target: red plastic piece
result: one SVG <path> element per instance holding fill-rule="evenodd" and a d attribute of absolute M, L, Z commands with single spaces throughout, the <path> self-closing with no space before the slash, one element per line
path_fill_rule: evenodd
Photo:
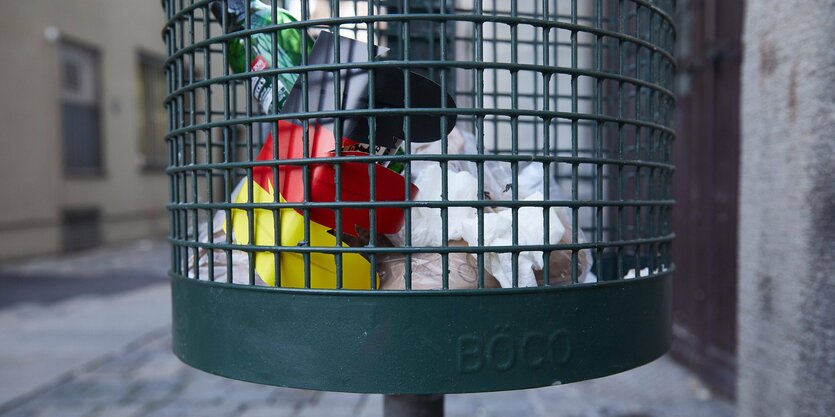
<path fill-rule="evenodd" d="M 329 203 L 336 202 L 335 165 L 341 165 L 341 202 L 370 202 L 370 187 L 369 164 L 373 165 L 376 175 L 376 188 L 375 201 L 405 201 L 405 177 L 374 162 L 309 163 L 310 196 L 308 201 Z M 284 120 L 278 122 L 278 161 L 304 158 L 303 126 Z M 301 165 L 279 165 L 279 191 L 287 202 L 304 202 L 303 169 Z M 334 157 L 336 147 L 333 132 L 319 125 L 311 122 L 308 136 L 309 158 Z M 375 210 L 376 232 L 387 234 L 398 232 L 404 224 L 404 208 L 380 207 Z M 341 213 L 343 234 L 358 236 L 357 228 L 370 230 L 370 212 L 368 208 L 342 208 Z M 336 228 L 336 214 L 334 209 L 324 208 L 313 208 L 308 210 L 312 221 L 331 228 Z M 254 181 L 265 187 L 267 183 L 272 184 L 273 172 L 272 167 L 255 167 L 253 171 Z M 269 135 L 256 160 L 272 160 L 274 156 L 273 137 Z M 341 156 L 367 156 L 367 153 L 351 151 L 341 152 Z M 414 184 L 410 184 L 412 198 L 420 191 Z M 343 143 L 351 141 L 343 138 Z"/>

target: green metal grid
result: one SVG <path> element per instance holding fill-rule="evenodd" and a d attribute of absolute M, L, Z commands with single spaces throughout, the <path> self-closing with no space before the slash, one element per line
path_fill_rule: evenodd
<path fill-rule="evenodd" d="M 671 208 L 673 76 L 674 1 L 612 0 L 581 1 L 425 0 L 328 1 L 300 0 L 299 22 L 226 33 L 209 12 L 209 1 L 163 0 L 167 21 L 163 33 L 168 50 L 169 167 L 172 257 L 171 274 L 174 284 L 175 351 L 185 361 L 208 371 L 257 382 L 312 388 L 370 392 L 461 392 L 528 387 L 605 375 L 633 367 L 659 356 L 669 345 L 669 278 L 674 269 L 671 259 Z M 461 353 L 457 342 L 463 333 L 486 334 L 496 325 L 517 326 L 516 338 L 523 339 L 525 332 L 568 329 L 580 345 L 621 346 L 572 356 L 572 366 L 556 367 L 531 380 L 532 373 L 483 376 L 480 382 L 461 382 L 455 372 L 444 378 L 393 382 L 368 356 L 328 378 L 312 370 L 334 351 L 316 350 L 316 342 L 359 350 L 354 333 L 333 331 L 343 325 L 358 332 L 381 328 L 366 317 L 351 320 L 351 326 L 322 316 L 306 339 L 316 356 L 300 363 L 278 359 L 269 377 L 257 370 L 271 356 L 250 346 L 282 346 L 299 331 L 300 316 L 287 314 L 286 308 L 326 308 L 313 301 L 325 298 L 335 310 L 351 312 L 351 305 L 363 305 L 407 327 L 385 327 L 387 338 L 380 348 L 406 349 L 418 335 L 434 340 L 439 350 L 430 354 L 440 363 Z M 261 114 L 253 104 L 251 85 L 255 77 L 271 77 L 274 86 L 280 74 L 296 73 L 305 90 L 309 71 L 385 67 L 426 73 L 457 99 L 456 109 L 370 109 Z M 343 180 L 338 161 L 402 161 L 408 179 L 413 161 L 437 161 L 442 169 L 442 201 L 380 202 L 336 202 L 232 203 L 232 188 L 243 178 L 252 196 L 252 169 L 259 166 L 271 166 L 275 180 L 281 165 L 301 165 L 309 196 L 309 163 L 335 163 L 337 190 Z M 378 116 L 404 114 L 405 154 L 389 156 L 342 156 L 288 160 L 256 161 L 255 156 L 277 120 L 300 119 L 306 130 L 312 117 L 366 116 L 372 128 Z M 306 242 L 310 235 L 310 208 L 332 208 L 337 214 L 336 239 L 343 239 L 339 210 L 352 207 L 371 207 L 370 243 L 363 247 L 264 246 L 237 244 L 227 232 L 225 241 L 199 240 L 203 223 L 212 231 L 217 211 L 231 224 L 231 210 L 273 210 L 278 237 L 280 208 L 300 209 L 304 214 Z M 233 74 L 227 62 L 228 40 L 245 39 L 248 63 L 250 35 L 270 33 L 275 55 L 277 31 L 291 28 L 307 31 L 321 28 L 392 48 L 386 61 L 351 64 L 309 65 L 303 55 L 301 66 Z M 406 255 L 405 292 L 310 289 L 310 253 L 334 254 L 340 289 L 343 253 L 363 253 L 371 262 L 370 284 L 375 288 L 376 256 L 397 252 Z M 484 213 L 487 207 L 509 207 L 518 226 L 520 207 L 566 207 L 571 211 L 572 243 L 551 243 L 520 246 L 515 228 L 510 246 L 483 246 Z M 475 207 L 478 215 L 480 245 L 465 247 L 411 245 L 411 206 L 441 209 L 443 243 L 447 241 L 449 207 Z M 306 289 L 255 287 L 255 269 L 248 269 L 248 286 L 233 285 L 233 251 L 245 251 L 251 264 L 255 252 L 295 252 L 304 255 Z M 511 163 L 513 200 L 448 201 L 446 164 L 460 159 L 478 164 L 478 196 L 484 196 L 485 161 Z M 478 290 L 411 291 L 411 254 L 436 252 L 442 255 L 443 287 L 448 288 L 449 253 L 476 254 Z M 449 154 L 446 136 L 441 138 L 442 155 L 410 154 L 409 115 L 440 114 L 438 130 L 445 132 L 449 115 L 457 115 L 457 125 L 476 134 L 478 154 Z M 518 286 L 518 256 L 520 251 L 545 251 L 545 286 L 531 289 L 483 289 L 484 252 L 512 253 L 514 287 Z M 406 247 L 378 247 L 373 220 L 378 207 L 402 207 L 405 213 Z M 520 201 L 517 192 L 519 169 L 529 163 L 542 164 L 545 202 Z M 592 319 L 531 320 L 521 318 L 518 305 L 537 298 L 541 316 L 569 307 L 591 314 Z M 548 281 L 549 256 L 554 251 L 572 252 L 571 286 L 556 286 Z M 213 282 L 217 271 L 210 255 L 207 277 L 194 265 L 201 249 L 226 254 L 226 282 Z M 593 250 L 598 285 L 579 283 L 579 250 Z M 457 313 L 455 323 L 413 322 L 410 314 Z M 241 317 L 255 305 L 270 313 L 269 324 Z M 429 358 L 401 353 L 395 359 L 416 369 Z M 618 325 L 654 340 L 625 340 L 630 335 L 598 324 Z M 622 280 L 628 269 L 650 268 L 650 277 Z M 380 384 L 360 384 L 348 375 L 379 375 Z M 548 195 L 551 181 L 568 191 L 562 197 Z M 325 17 L 312 18 L 313 3 L 328 10 Z M 240 347 L 237 351 L 214 351 L 216 344 Z M 276 287 L 281 287 L 279 259 L 276 255 Z M 302 365 L 313 372 L 306 377 L 300 374 Z M 369 171 L 373 191 L 376 179 L 373 169 Z M 335 135 L 341 137 L 340 122 L 335 123 Z"/>

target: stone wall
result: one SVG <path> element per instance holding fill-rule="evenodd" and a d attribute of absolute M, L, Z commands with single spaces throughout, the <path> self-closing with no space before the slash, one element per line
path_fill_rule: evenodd
<path fill-rule="evenodd" d="M 742 77 L 742 145 L 739 247 L 739 362 L 738 402 L 739 416 L 831 416 L 835 406 L 835 2 L 819 0 L 762 0 L 747 2 L 744 35 L 745 50 Z"/>

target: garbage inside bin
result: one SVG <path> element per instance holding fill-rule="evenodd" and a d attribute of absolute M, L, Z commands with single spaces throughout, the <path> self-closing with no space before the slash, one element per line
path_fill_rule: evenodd
<path fill-rule="evenodd" d="M 369 153 L 356 151 L 362 149 L 371 151 L 370 147 L 350 138 L 367 140 L 368 124 L 345 119 L 348 136 L 337 141 L 329 127 L 334 124 L 333 119 L 323 118 L 309 124 L 308 149 L 304 150 L 304 129 L 301 121 L 280 120 L 276 125 L 277 151 L 270 133 L 258 156 L 257 161 L 270 161 L 277 152 L 279 161 L 303 158 L 334 158 L 339 147 L 341 156 L 368 156 Z M 303 242 L 303 210 L 280 209 L 281 235 L 277 240 L 275 234 L 275 217 L 270 210 L 256 209 L 251 212 L 235 209 L 231 212 L 234 241 L 244 244 L 294 246 Z M 336 186 L 334 163 L 309 164 L 309 202 L 336 202 L 337 191 L 341 201 L 371 202 L 369 162 L 340 162 L 344 180 Z M 274 203 L 278 191 L 280 202 L 305 202 L 305 186 L 302 167 L 297 165 L 279 165 L 279 187 L 273 185 L 273 167 L 257 166 L 253 168 L 252 197 L 242 180 L 232 195 L 234 203 Z M 337 241 L 331 229 L 336 227 L 335 209 L 326 208 L 310 208 L 311 239 L 307 246 L 335 246 Z M 380 165 L 374 164 L 377 189 L 373 198 L 377 201 L 402 201 L 406 199 L 404 177 Z M 311 253 L 311 287 L 332 289 L 336 284 L 336 271 L 333 254 Z M 369 261 L 357 254 L 345 253 L 344 258 L 343 288 L 369 288 Z M 368 106 L 367 91 L 368 77 L 360 77 L 352 70 L 341 74 L 344 90 L 342 107 Z M 321 32 L 311 51 L 310 63 L 316 63 L 316 54 L 324 57 L 337 38 L 346 52 L 346 58 L 367 60 L 367 56 L 357 58 L 351 51 L 367 51 L 367 45 L 343 37 L 335 38 L 328 32 Z M 342 212 L 343 232 L 349 236 L 357 236 L 358 231 L 370 228 L 369 209 L 344 208 Z M 402 227 L 403 209 L 382 207 L 376 210 L 375 223 L 379 233 L 394 233 Z M 303 257 L 299 253 L 280 252 L 282 275 L 289 274 L 295 278 L 281 280 L 283 286 L 296 287 L 305 285 L 296 267 L 303 266 Z M 275 281 L 275 253 L 258 251 L 255 256 L 255 268 L 261 280 L 271 286 Z M 399 145 L 400 137 L 404 137 L 401 120 L 399 127 L 391 123 L 380 123 L 374 132 L 381 137 L 390 138 L 392 145 Z M 440 87 L 432 81 L 414 74 L 411 78 L 416 89 L 415 96 L 440 92 Z M 327 78 L 327 72 L 311 75 L 309 97 L 319 97 L 331 90 L 332 76 L 329 85 L 314 82 Z M 374 77 L 380 83 L 402 83 L 402 71 L 382 71 Z M 295 111 L 303 92 L 298 83 L 289 97 L 288 111 Z M 385 95 L 375 96 L 380 104 L 402 106 L 402 95 L 387 89 L 392 96 L 401 98 L 386 100 Z M 418 140 L 427 140 L 431 134 L 424 128 L 410 130 Z M 314 104 L 326 110 L 330 107 L 323 101 Z M 454 109 L 454 101 L 448 96 L 447 105 Z M 437 105 L 430 100 L 424 100 L 424 106 Z M 410 184 L 412 197 L 419 189 Z M 251 220 L 254 236 L 248 235 Z M 374 154 L 380 154 L 379 147 L 375 147 Z M 436 130 L 434 140 L 441 139 Z"/>
<path fill-rule="evenodd" d="M 250 266 L 248 254 L 240 250 L 234 250 L 228 251 L 220 249 L 210 249 L 202 246 L 198 248 L 196 257 L 192 251 L 189 255 L 187 275 L 190 278 L 196 278 L 202 280 L 212 280 L 220 282 L 231 282 L 244 285 L 249 284 L 249 274 Z M 219 210 L 213 217 L 211 231 L 208 222 L 202 223 L 199 228 L 198 241 L 204 243 L 224 243 L 228 241 L 224 225 L 225 219 L 225 213 Z M 255 285 L 268 285 L 259 278 L 255 273 Z"/>
<path fill-rule="evenodd" d="M 248 215 L 245 210 L 234 209 L 232 213 L 232 222 L 236 241 L 241 244 L 255 244 L 269 246 L 276 245 L 294 246 L 304 241 L 304 217 L 291 209 L 279 209 L 281 237 L 276 241 L 274 233 L 274 216 L 272 210 L 258 209 L 253 210 L 255 239 L 251 240 L 248 235 Z M 250 261 L 247 253 L 240 250 L 231 250 L 231 265 L 226 250 L 199 248 L 197 260 L 192 255 L 189 260 L 188 276 L 208 280 L 210 276 L 210 256 L 214 281 L 227 281 L 239 284 L 249 284 Z M 359 254 L 347 253 L 342 255 L 344 269 L 342 289 L 369 289 L 370 263 Z M 336 270 L 332 254 L 310 253 L 310 288 L 336 288 Z M 281 287 L 301 288 L 306 286 L 303 267 L 304 257 L 301 253 L 280 252 Z M 275 253 L 257 251 L 254 255 L 255 285 L 275 286 Z M 330 229 L 310 221 L 310 246 L 336 246 L 336 240 Z M 216 212 L 213 221 L 212 242 L 227 242 L 224 212 Z M 255 176 L 253 202 L 273 202 L 273 196 L 265 192 Z M 247 188 L 244 181 L 233 192 L 243 202 L 247 201 Z M 209 243 L 207 223 L 201 225 L 199 241 Z M 231 268 L 231 280 L 226 273 Z M 349 246 L 343 242 L 342 247 Z"/>
<path fill-rule="evenodd" d="M 285 29 L 275 31 L 276 43 L 276 56 L 273 55 L 272 41 L 273 33 L 256 33 L 249 36 L 251 64 L 246 66 L 246 42 L 244 38 L 236 38 L 228 42 L 227 56 L 230 68 L 235 73 L 245 72 L 248 68 L 254 72 L 270 68 L 288 68 L 300 65 L 302 56 L 312 49 L 314 42 L 304 31 L 297 29 Z M 289 11 L 276 7 L 277 22 L 272 21 L 272 6 L 257 0 L 227 0 L 225 1 L 213 1 L 210 5 L 210 11 L 221 25 L 225 20 L 225 32 L 230 33 L 244 30 L 246 25 L 247 2 L 249 7 L 250 19 L 249 29 L 255 29 L 298 21 Z M 271 77 L 253 77 L 252 82 L 252 97 L 258 104 L 262 113 L 269 114 L 273 112 L 273 81 Z M 290 90 L 298 77 L 298 73 L 278 73 L 278 101 L 275 110 L 281 110 L 289 95 Z M 303 36 L 307 36 L 307 51 L 303 51 Z M 223 3 L 227 3 L 225 11 Z"/>
<path fill-rule="evenodd" d="M 418 290 L 435 290 L 443 288 L 443 268 L 442 255 L 438 253 L 417 253 L 411 255 L 411 289 Z M 448 289 L 473 289 L 478 288 L 477 276 L 478 272 L 476 259 L 467 253 L 449 253 L 448 258 Z M 400 290 L 405 289 L 405 268 L 406 256 L 402 254 L 393 254 L 379 257 L 378 264 L 378 270 L 381 280 L 381 290 Z M 501 284 L 488 272 L 484 272 L 484 288 L 499 288 Z M 452 247 L 467 247 L 467 243 L 462 240 L 454 240 L 447 244 Z"/>
<path fill-rule="evenodd" d="M 305 238 L 304 230 L 305 226 L 304 216 L 289 208 L 283 208 L 279 210 L 280 224 L 280 239 L 275 236 L 274 214 L 272 210 L 254 209 L 252 216 L 254 238 L 249 236 L 249 226 L 250 216 L 245 210 L 233 209 L 233 229 L 236 242 L 248 245 L 271 246 L 277 243 L 282 246 L 304 246 Z M 282 287 L 305 288 L 304 257 L 301 253 L 284 251 L 279 253 L 255 252 L 255 269 L 261 279 L 269 285 L 274 285 L 276 278 L 275 274 L 276 256 L 280 256 L 281 282 Z M 370 289 L 370 262 L 358 253 L 342 253 L 342 289 Z M 310 288 L 337 288 L 337 271 L 334 255 L 320 252 L 310 252 Z M 335 236 L 330 233 L 331 229 L 312 221 L 309 224 L 309 246 L 334 247 L 338 246 L 349 247 L 344 241 L 337 244 Z M 272 203 L 275 199 L 272 186 L 254 178 L 252 203 Z M 249 201 L 247 187 L 243 187 L 238 195 L 237 204 Z M 280 202 L 284 202 L 283 197 L 279 196 Z"/>
<path fill-rule="evenodd" d="M 380 165 L 367 162 L 341 162 L 340 201 L 370 202 L 369 164 L 373 166 L 376 176 L 376 201 L 405 201 L 405 177 Z M 308 163 L 309 202 L 336 203 L 335 165 L 330 163 Z M 305 129 L 299 124 L 282 120 L 277 123 L 278 161 L 286 161 L 303 158 L 305 154 L 303 135 Z M 278 190 L 288 202 L 298 203 L 305 202 L 304 171 L 301 165 L 280 165 L 278 169 Z M 335 158 L 336 141 L 331 131 L 317 124 L 309 124 L 307 154 L 309 158 Z M 357 229 L 370 229 L 369 208 L 341 208 L 343 233 L 358 237 Z M 380 207 L 375 210 L 376 229 L 381 233 L 395 233 L 403 226 L 404 211 L 400 208 L 392 207 Z M 335 210 L 328 208 L 309 208 L 311 220 L 329 228 L 336 228 Z M 275 153 L 273 140 L 270 134 L 257 158 L 260 161 L 272 160 Z M 271 184 L 273 177 L 272 167 L 260 166 L 253 169 L 254 175 L 258 175 Z M 341 156 L 369 156 L 361 152 L 344 152 Z M 415 196 L 419 189 L 411 183 L 411 195 Z M 296 209 L 302 215 L 303 209 Z"/>
<path fill-rule="evenodd" d="M 341 98 L 334 98 L 334 71 L 309 71 L 307 77 L 307 107 L 305 108 L 303 86 L 297 82 L 286 103 L 283 113 L 330 112 L 338 110 L 373 109 L 377 110 L 394 109 L 446 108 L 453 110 L 456 106 L 454 99 L 448 94 L 441 101 L 441 87 L 435 82 L 414 72 L 408 72 L 408 79 L 402 69 L 393 67 L 375 67 L 370 70 L 357 68 L 339 70 Z M 375 46 L 376 57 L 368 56 L 368 44 L 345 37 L 335 36 L 329 32 L 320 32 L 307 61 L 309 65 L 327 65 L 337 63 L 334 54 L 335 42 L 339 43 L 339 63 L 368 62 L 379 60 L 388 49 Z M 439 114 L 414 113 L 409 117 L 409 138 L 412 143 L 437 141 L 452 130 L 457 117 L 452 113 L 447 116 L 447 132 L 440 132 Z M 396 149 L 405 137 L 403 115 L 399 113 L 382 113 L 375 116 L 375 145 Z M 324 116 L 312 121 L 333 131 L 336 120 L 341 121 L 341 135 L 355 142 L 368 143 L 371 133 L 367 115 L 352 116 Z M 370 106 L 369 89 L 370 78 L 369 74 L 373 74 L 374 105 Z M 409 103 L 405 99 L 404 88 L 407 79 L 409 88 Z"/>
<path fill-rule="evenodd" d="M 496 200 L 496 206 L 484 210 L 484 246 L 512 246 L 512 209 L 501 206 L 501 200 L 510 200 L 512 196 L 512 174 L 510 162 L 486 161 L 484 171 L 485 199 Z M 522 207 L 518 210 L 516 227 L 519 245 L 543 245 L 543 211 L 548 210 L 549 244 L 572 244 L 571 215 L 563 208 Z M 543 251 L 524 251 L 519 253 L 517 266 L 513 264 L 511 252 L 488 252 L 484 254 L 485 270 L 504 287 L 513 287 L 513 268 L 518 267 L 518 287 L 543 285 L 545 281 L 543 274 L 545 258 Z M 447 200 L 452 201 L 477 201 L 477 164 L 470 161 L 450 161 L 447 165 Z M 416 246 L 440 246 L 443 239 L 441 209 L 415 206 L 412 210 L 411 245 Z M 478 246 L 478 221 L 476 207 L 463 206 L 447 208 L 448 240 L 453 241 L 461 240 L 472 246 Z M 442 171 L 436 162 L 412 163 L 412 173 L 415 183 L 421 190 L 420 199 L 426 201 L 441 201 Z M 527 201 L 544 201 L 542 190 L 543 165 L 531 163 L 520 171 L 517 182 L 519 199 Z M 570 283 L 572 272 L 572 255 L 570 250 L 554 250 L 548 255 L 550 285 Z M 475 137 L 456 128 L 450 134 L 447 141 L 449 153 L 475 154 Z M 593 262 L 591 251 L 585 249 L 578 252 L 579 282 L 585 282 Z M 433 153 L 441 149 L 434 144 L 413 146 L 413 153 Z M 389 237 L 398 247 L 405 243 L 405 229 Z M 560 198 L 562 192 L 553 180 L 549 188 L 550 199 Z M 431 289 L 441 289 L 441 276 L 437 275 Z M 387 265 L 395 261 L 384 257 L 382 262 Z M 578 231 L 580 244 L 585 240 L 582 232 Z M 413 254 L 413 270 L 422 260 L 415 261 Z M 474 259 L 476 254 L 467 254 Z"/>
<path fill-rule="evenodd" d="M 281 120 L 276 123 L 276 144 L 271 132 L 258 155 L 257 161 L 269 161 L 277 154 L 279 162 L 302 158 L 332 158 L 338 154 L 343 157 L 391 154 L 405 135 L 402 116 L 377 116 L 374 133 L 378 145 L 373 149 L 367 144 L 370 126 L 366 117 L 340 117 L 343 137 L 337 140 L 332 129 L 336 124 L 336 118 L 326 116 L 308 120 L 307 146 L 304 150 L 304 126 L 300 120 Z M 369 162 L 340 161 L 342 179 L 337 187 L 334 162 L 308 163 L 308 192 L 305 196 L 304 173 L 301 164 L 282 164 L 278 166 L 278 188 L 273 183 L 273 167 L 260 165 L 253 168 L 252 197 L 244 179 L 232 194 L 234 203 L 313 202 L 335 203 L 337 194 L 343 202 L 371 202 Z M 336 246 L 336 212 L 333 208 L 312 207 L 307 210 L 310 217 L 310 242 L 304 242 L 304 209 L 279 209 L 278 216 L 268 209 L 231 210 L 233 234 L 236 243 L 262 246 Z M 373 70 L 349 69 L 339 71 L 342 94 L 335 106 L 333 91 L 333 71 L 313 71 L 308 74 L 307 111 L 326 112 L 339 109 L 368 109 L 369 72 L 373 73 L 375 107 L 402 108 L 406 106 L 402 85 L 405 79 L 402 70 L 387 67 Z M 484 215 L 484 246 L 511 246 L 512 210 L 501 207 L 500 201 L 512 199 L 512 176 L 509 162 L 485 161 L 484 198 L 497 201 L 496 207 L 488 208 Z M 511 253 L 484 253 L 486 285 L 513 286 L 513 269 L 518 267 L 517 286 L 543 286 L 544 255 L 543 251 L 522 251 L 513 265 Z M 378 207 L 372 220 L 369 208 L 340 208 L 343 238 L 339 245 L 345 247 L 374 223 L 378 234 L 387 234 L 396 245 L 402 246 L 404 210 L 396 207 Z M 559 208 L 522 207 L 518 212 L 518 245 L 539 245 L 543 243 L 544 212 L 548 211 L 549 243 L 571 243 L 570 218 Z M 303 257 L 300 253 L 267 251 L 255 253 L 255 269 L 260 280 L 269 285 L 275 284 L 275 256 L 280 256 L 282 287 L 304 287 Z M 322 31 L 310 51 L 308 62 L 313 65 L 334 63 L 333 44 L 339 42 L 341 62 L 364 62 L 369 60 L 367 44 Z M 449 161 L 448 201 L 477 201 L 477 165 L 470 161 Z M 478 246 L 478 225 L 475 207 L 448 208 L 448 245 Z M 412 246 L 442 246 L 440 208 L 416 207 L 412 209 Z M 415 154 L 439 153 L 439 115 L 414 115 L 409 134 Z M 426 78 L 409 72 L 410 106 L 455 109 L 455 103 L 450 95 L 441 103 L 440 85 Z M 441 172 L 437 163 L 415 161 L 411 172 L 416 184 L 409 184 L 412 199 L 422 187 L 421 200 L 441 200 Z M 441 289 L 440 254 L 416 254 L 412 256 L 413 289 Z M 374 201 L 406 201 L 406 178 L 380 164 L 373 164 L 376 181 Z M 344 253 L 343 258 L 343 288 L 370 288 L 370 262 L 357 253 Z M 311 287 L 332 289 L 336 284 L 336 269 L 333 254 L 311 253 Z M 450 274 L 450 288 L 470 288 L 477 279 L 472 266 L 476 254 L 452 253 L 447 257 L 455 272 Z M 518 197 L 528 201 L 541 201 L 544 195 L 535 188 L 541 187 L 542 170 L 536 171 L 531 163 L 518 176 Z M 448 153 L 473 154 L 477 152 L 473 135 L 454 128 L 455 115 L 447 117 Z M 571 251 L 552 251 L 549 256 L 550 285 L 569 282 L 571 274 Z M 379 270 L 389 278 L 403 276 L 405 257 L 382 255 L 377 257 Z M 303 112 L 305 102 L 301 83 L 296 82 L 283 108 L 283 112 Z M 591 252 L 584 250 L 578 253 L 582 283 L 592 264 Z M 382 286 L 393 289 L 401 279 L 386 279 Z M 275 217 L 281 218 L 280 236 L 275 236 Z M 385 52 L 385 48 L 374 47 L 374 51 Z M 254 236 L 249 236 L 250 220 Z"/>

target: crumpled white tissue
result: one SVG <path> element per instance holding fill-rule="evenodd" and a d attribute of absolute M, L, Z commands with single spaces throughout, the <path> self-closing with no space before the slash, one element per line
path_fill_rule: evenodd
<path fill-rule="evenodd" d="M 494 200 L 510 200 L 513 192 L 510 187 L 512 183 L 512 174 L 510 162 L 490 161 L 485 161 L 483 171 L 485 197 Z M 464 159 L 468 155 L 477 155 L 478 153 L 475 136 L 471 133 L 455 128 L 448 134 L 448 155 L 458 155 Z M 453 172 L 469 172 L 474 179 L 478 177 L 478 166 L 474 161 L 460 160 L 452 160 L 447 163 L 448 171 Z M 442 154 L 441 140 L 427 143 L 413 143 L 411 154 Z M 416 180 L 425 169 L 432 166 L 438 167 L 438 162 L 432 161 L 413 161 L 411 165 L 412 179 Z M 519 198 L 523 198 L 521 193 Z"/>
<path fill-rule="evenodd" d="M 547 209 L 549 218 L 549 244 L 555 244 L 561 240 L 566 230 L 559 218 L 556 206 L 545 209 L 538 207 L 522 207 L 518 209 L 517 224 L 517 245 L 540 245 L 544 243 L 543 214 Z M 512 246 L 513 215 L 511 209 L 505 208 L 496 212 L 484 214 L 484 246 Z M 493 275 L 504 288 L 512 287 L 513 268 L 512 254 L 508 252 L 487 252 L 484 257 L 485 261 L 485 269 Z M 525 287 L 538 286 L 533 270 L 542 270 L 544 266 L 543 251 L 524 251 L 519 253 L 518 262 L 518 287 Z M 463 221 L 463 239 L 471 246 L 478 246 L 478 220 L 474 216 Z M 543 201 L 542 193 L 535 193 L 524 200 L 527 201 Z"/>
<path fill-rule="evenodd" d="M 443 246 L 441 210 L 437 208 L 415 207 L 411 209 L 411 246 Z M 455 161 L 447 162 L 448 177 L 447 188 L 449 201 L 481 200 L 478 195 L 477 164 L 471 161 Z M 494 200 L 499 207 L 502 201 L 511 200 L 513 196 L 511 164 L 507 162 L 484 161 L 484 199 Z M 442 169 L 437 161 L 413 161 L 411 165 L 412 180 L 419 189 L 416 200 L 427 201 L 441 201 Z M 484 210 L 484 246 L 512 246 L 512 209 L 495 207 Z M 449 207 L 448 212 L 448 241 L 463 240 L 470 246 L 478 246 L 478 229 L 477 210 L 473 207 Z M 518 213 L 518 245 L 534 245 L 543 244 L 543 207 L 520 207 Z M 528 201 L 540 201 L 544 200 L 543 163 L 531 163 L 520 167 L 517 179 L 518 199 Z M 511 253 L 487 252 L 484 257 L 486 271 L 493 275 L 503 287 L 512 287 L 513 262 Z M 537 286 L 534 271 L 540 271 L 544 268 L 543 251 L 526 251 L 520 253 L 518 259 L 518 286 Z M 572 214 L 563 208 L 553 207 L 547 209 L 549 218 L 549 244 L 571 243 L 570 237 L 565 240 L 565 234 L 570 232 Z M 448 136 L 448 154 L 473 155 L 477 153 L 475 137 L 470 133 L 455 128 Z M 580 282 L 595 282 L 596 278 L 591 274 L 592 252 L 584 248 L 582 253 L 585 260 L 581 266 Z M 411 154 L 442 154 L 441 141 L 429 143 L 412 144 Z M 557 182 L 552 179 L 549 183 L 549 199 L 565 198 Z M 405 246 L 405 229 L 396 234 L 387 236 L 395 246 Z M 586 241 L 582 230 L 578 230 L 578 239 L 581 243 Z"/>
<path fill-rule="evenodd" d="M 415 246 L 442 246 L 442 229 L 441 208 L 416 207 L 411 209 L 412 227 L 411 244 Z M 448 172 L 447 192 L 449 201 L 456 201 L 477 200 L 477 179 L 467 172 Z M 441 169 L 437 164 L 426 166 L 421 172 L 414 183 L 420 189 L 418 198 L 424 201 L 441 201 Z M 448 211 L 448 240 L 459 240 L 463 237 L 462 224 L 464 219 L 476 216 L 476 209 L 472 207 L 449 207 Z M 400 246 L 404 240 L 403 229 L 396 237 L 391 239 Z"/>
<path fill-rule="evenodd" d="M 415 246 L 441 246 L 443 242 L 442 231 L 441 210 L 437 208 L 416 207 L 412 209 L 412 223 L 411 244 Z M 463 239 L 470 246 L 478 246 L 478 229 L 477 210 L 473 207 L 450 207 L 448 211 L 448 240 Z M 513 225 L 511 208 L 500 208 L 493 212 L 485 212 L 484 217 L 484 246 L 511 246 Z M 518 245 L 543 245 L 543 207 L 523 207 L 518 210 Z M 448 172 L 447 188 L 449 201 L 477 200 L 477 179 L 467 171 Z M 415 184 L 420 190 L 419 199 L 426 201 L 441 201 L 441 168 L 437 165 L 427 165 L 418 175 Z M 496 278 L 503 287 L 512 287 L 513 266 L 511 253 L 486 252 L 484 257 L 486 270 Z M 534 270 L 543 270 L 543 253 L 539 251 L 523 251 L 518 256 L 518 286 L 524 287 L 537 285 Z M 566 230 L 558 214 L 558 207 L 547 208 L 549 219 L 549 243 L 554 244 L 561 240 Z M 542 193 L 537 192 L 525 198 L 525 201 L 543 201 Z M 404 237 L 402 232 L 392 241 L 403 242 Z"/>

